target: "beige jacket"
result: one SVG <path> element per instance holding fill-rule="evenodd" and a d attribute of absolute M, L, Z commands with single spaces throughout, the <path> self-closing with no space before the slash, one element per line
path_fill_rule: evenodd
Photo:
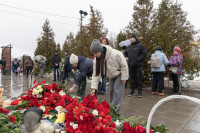
<path fill-rule="evenodd" d="M 128 66 L 126 60 L 124 56 L 120 51 L 116 50 L 111 47 L 106 45 L 101 45 L 107 49 L 106 52 L 105 60 L 107 61 L 107 70 L 106 74 L 107 78 L 114 78 L 120 75 L 121 73 L 121 80 L 128 80 L 129 74 L 128 70 Z M 93 64 L 93 71 L 91 87 L 93 89 L 98 89 L 98 85 L 100 81 L 102 81 L 101 75 L 96 76 L 96 59 L 95 57 Z"/>

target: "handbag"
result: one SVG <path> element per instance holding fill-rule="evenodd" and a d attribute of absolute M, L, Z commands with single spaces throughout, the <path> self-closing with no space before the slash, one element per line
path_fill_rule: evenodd
<path fill-rule="evenodd" d="M 174 66 L 170 66 L 169 69 L 171 72 L 176 74 L 179 70 L 179 68 Z"/>

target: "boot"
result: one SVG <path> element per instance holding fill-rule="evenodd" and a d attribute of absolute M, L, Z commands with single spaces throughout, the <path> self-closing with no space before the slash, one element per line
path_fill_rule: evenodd
<path fill-rule="evenodd" d="M 131 91 L 128 95 L 128 97 L 135 96 L 135 94 L 134 89 L 131 89 Z"/>
<path fill-rule="evenodd" d="M 140 98 L 144 97 L 142 95 L 142 90 L 138 90 L 138 97 Z"/>

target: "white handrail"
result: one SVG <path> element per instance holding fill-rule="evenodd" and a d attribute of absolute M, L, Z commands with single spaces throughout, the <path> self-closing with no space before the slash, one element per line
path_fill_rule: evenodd
<path fill-rule="evenodd" d="M 167 101 L 175 99 L 187 99 L 196 103 L 200 104 L 200 99 L 188 96 L 182 95 L 172 95 L 174 96 L 169 96 L 165 98 L 164 98 L 161 100 L 156 104 L 155 104 L 150 113 L 148 117 L 147 125 L 146 128 L 146 132 L 149 133 L 150 126 L 152 118 L 152 117 L 154 113 L 160 105 Z"/>

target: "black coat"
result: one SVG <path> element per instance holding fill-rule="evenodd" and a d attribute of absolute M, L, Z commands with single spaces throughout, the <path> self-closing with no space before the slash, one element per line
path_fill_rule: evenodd
<path fill-rule="evenodd" d="M 91 77 L 93 72 L 93 60 L 91 59 L 80 56 L 78 56 L 78 64 L 77 69 L 78 69 L 80 73 L 77 79 L 75 84 L 80 85 L 82 82 L 85 77 L 86 79 L 86 75 L 87 76 Z"/>
<path fill-rule="evenodd" d="M 59 64 L 61 61 L 61 57 L 59 55 L 56 55 L 52 56 L 52 63 L 54 68 L 56 63 L 57 64 L 58 64 L 57 68 L 58 66 L 59 68 Z"/>
<path fill-rule="evenodd" d="M 137 39 L 136 38 L 136 42 L 132 43 L 126 48 L 125 57 L 128 57 L 128 62 L 129 68 L 138 68 L 142 67 L 143 62 L 146 57 L 146 49 L 144 45 L 140 43 L 141 42 Z"/>
<path fill-rule="evenodd" d="M 7 62 L 6 61 L 4 58 L 2 61 L 2 66 L 5 67 Z"/>
<path fill-rule="evenodd" d="M 66 71 L 71 71 L 72 69 L 72 64 L 71 66 L 69 59 L 70 61 L 70 55 L 69 54 L 65 56 L 65 60 L 64 69 Z"/>

